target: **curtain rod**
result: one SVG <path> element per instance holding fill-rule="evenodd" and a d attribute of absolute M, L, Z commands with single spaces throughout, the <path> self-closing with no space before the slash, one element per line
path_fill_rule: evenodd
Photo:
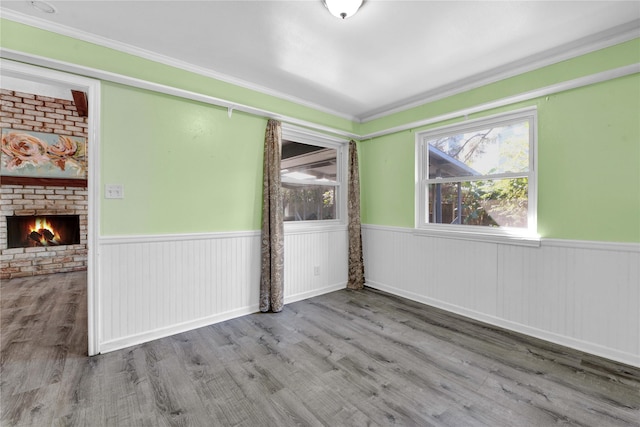
<path fill-rule="evenodd" d="M 256 116 L 277 120 L 291 124 L 337 135 L 352 139 L 359 139 L 357 134 L 341 130 L 259 108 L 253 107 L 243 104 L 175 87 L 152 82 L 111 72 L 35 55 L 4 48 L 0 48 L 0 58 L 53 69 L 97 79 L 125 85 L 156 92 L 227 108 L 229 117 L 231 117 L 232 111 L 239 111 Z"/>

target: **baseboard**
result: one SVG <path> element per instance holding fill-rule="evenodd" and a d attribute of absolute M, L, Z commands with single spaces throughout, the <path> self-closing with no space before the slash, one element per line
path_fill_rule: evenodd
<path fill-rule="evenodd" d="M 184 332 L 218 323 L 258 312 L 260 307 L 257 304 L 246 307 L 179 324 L 153 330 L 138 334 L 128 336 L 114 340 L 104 342 L 99 344 L 98 353 L 105 353 L 121 349 Z M 318 289 L 284 297 L 284 303 L 287 304 L 346 288 L 346 282 L 343 282 Z"/>
<path fill-rule="evenodd" d="M 174 325 L 120 338 L 113 340 L 100 343 L 98 347 L 98 353 L 105 353 L 140 344 L 180 333 L 226 321 L 246 315 L 255 313 L 260 310 L 258 304 L 249 306 L 206 317 Z"/>
<path fill-rule="evenodd" d="M 640 368 L 640 356 L 612 349 L 588 342 L 538 329 L 515 322 L 482 313 L 435 299 L 427 297 L 373 281 L 367 280 L 366 286 L 414 301 L 438 308 L 476 320 L 480 321 L 512 331 L 524 334 L 550 342 L 592 354 L 601 357 Z"/>
<path fill-rule="evenodd" d="M 284 299 L 284 303 L 287 304 L 299 301 L 321 295 L 343 289 L 345 289 L 347 282 L 343 282 L 341 283 L 335 284 L 322 288 L 316 289 L 309 291 L 293 295 L 285 296 Z"/>

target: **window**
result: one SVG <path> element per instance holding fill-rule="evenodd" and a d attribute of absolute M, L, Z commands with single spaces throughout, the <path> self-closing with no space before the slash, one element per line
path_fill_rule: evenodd
<path fill-rule="evenodd" d="M 536 191 L 535 158 L 536 110 L 529 109 L 419 133 L 417 137 L 417 226 L 421 228 L 484 233 L 533 235 L 536 231 Z"/>
<path fill-rule="evenodd" d="M 343 203 L 342 198 L 341 183 L 344 172 L 343 142 L 335 141 L 327 137 L 294 131 L 283 127 L 281 171 L 281 179 L 283 194 L 284 220 L 289 222 L 298 221 L 317 221 L 338 220 L 343 217 L 342 210 Z"/>

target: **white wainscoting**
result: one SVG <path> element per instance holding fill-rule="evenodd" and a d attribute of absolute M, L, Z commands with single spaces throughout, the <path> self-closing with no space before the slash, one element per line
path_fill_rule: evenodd
<path fill-rule="evenodd" d="M 425 236 L 414 233 L 414 229 L 363 225 L 363 239 L 366 281 L 368 286 L 506 328 L 635 366 L 640 366 L 640 244 L 587 242 L 543 239 L 539 247 L 532 247 Z"/>
<path fill-rule="evenodd" d="M 260 264 L 260 231 L 173 235 L 106 237 L 99 239 L 99 262 L 98 311 L 99 323 L 98 352 L 103 353 L 219 322 L 258 311 Z M 285 232 L 285 302 L 288 303 L 345 287 L 347 278 L 347 246 L 346 227 L 307 232 Z"/>
<path fill-rule="evenodd" d="M 285 304 L 319 295 L 346 287 L 348 264 L 348 247 L 347 230 L 345 226 L 341 226 L 323 231 L 285 231 L 285 270 L 284 274 Z"/>

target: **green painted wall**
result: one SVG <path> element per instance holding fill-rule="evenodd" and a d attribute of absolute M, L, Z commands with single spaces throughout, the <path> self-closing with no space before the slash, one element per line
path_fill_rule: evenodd
<path fill-rule="evenodd" d="M 412 162 L 415 156 L 414 135 L 410 130 L 366 141 L 361 141 L 358 147 L 361 188 L 361 223 L 370 224 L 405 227 L 414 227 L 415 167 Z"/>
<path fill-rule="evenodd" d="M 100 186 L 102 192 L 105 184 L 124 184 L 125 198 L 121 200 L 101 199 L 100 235 L 134 235 L 251 230 L 260 229 L 262 191 L 261 182 L 263 147 L 266 119 L 234 111 L 232 117 L 228 119 L 226 109 L 108 82 L 102 82 Z M 267 95 L 103 47 L 7 20 L 0 20 L 0 43 L 2 47 L 142 79 L 236 102 L 339 129 L 353 131 L 356 123 Z"/>
<path fill-rule="evenodd" d="M 479 117 L 533 105 L 538 108 L 538 230 L 542 237 L 565 239 L 624 242 L 640 242 L 640 74 L 625 77 L 482 113 L 469 118 Z M 414 227 L 415 151 L 415 132 L 444 125 L 450 122 L 425 127 L 361 142 L 359 147 L 362 191 L 362 221 L 367 224 Z"/>
<path fill-rule="evenodd" d="M 101 200 L 101 234 L 108 235 L 254 230 L 260 228 L 260 176 L 265 119 L 235 112 L 230 120 L 225 109 L 110 83 L 104 81 L 102 105 L 101 187 L 108 183 L 125 184 L 125 200 Z M 640 75 L 635 75 L 480 114 L 485 115 L 536 104 L 539 114 L 539 232 L 543 237 L 640 243 Z M 356 123 L 267 95 L 120 52 L 6 20 L 0 20 L 0 46 L 7 48 L 135 77 L 273 111 L 335 128 L 363 134 L 431 117 L 574 78 L 640 61 L 640 38 L 631 41 L 363 124 Z M 414 227 L 414 134 L 427 127 L 360 142 L 363 223 Z"/>
<path fill-rule="evenodd" d="M 634 75 L 552 96 L 539 102 L 539 230 L 542 236 L 582 240 L 640 242 L 640 75 Z"/>
<path fill-rule="evenodd" d="M 228 119 L 227 110 L 196 102 L 110 83 L 102 84 L 101 180 L 102 184 L 123 184 L 125 188 L 125 199 L 101 199 L 101 235 L 155 234 L 247 230 L 256 230 L 260 228 L 262 188 L 262 168 L 263 146 L 266 119 L 235 112 Z"/>

